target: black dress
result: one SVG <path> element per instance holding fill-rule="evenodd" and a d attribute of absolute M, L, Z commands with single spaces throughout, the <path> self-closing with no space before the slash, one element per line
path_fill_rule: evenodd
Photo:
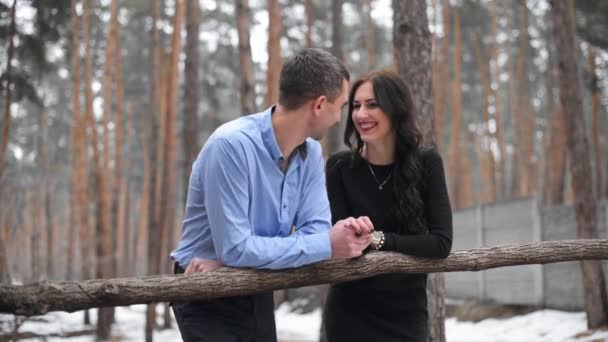
<path fill-rule="evenodd" d="M 450 253 L 452 237 L 452 214 L 445 180 L 442 159 L 435 150 L 425 150 L 420 153 L 420 181 L 417 185 L 423 202 L 426 226 L 423 233 L 412 233 L 407 222 L 399 222 L 393 210 L 396 200 L 392 190 L 393 184 L 392 175 L 380 190 L 379 186 L 392 171 L 393 165 L 370 165 L 360 157 L 354 158 L 353 152 L 341 152 L 334 155 L 327 161 L 327 185 L 333 223 L 350 216 L 369 216 L 376 230 L 384 231 L 386 241 L 382 249 L 417 256 L 435 258 L 445 258 Z M 426 341 L 428 333 L 427 320 L 426 274 L 404 274 L 396 273 L 331 285 L 324 312 L 327 342 L 384 341 Z M 370 166 L 377 180 L 371 175 Z"/>

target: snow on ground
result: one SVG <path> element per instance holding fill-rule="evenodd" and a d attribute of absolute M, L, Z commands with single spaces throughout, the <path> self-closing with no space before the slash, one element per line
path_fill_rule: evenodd
<path fill-rule="evenodd" d="M 583 342 L 608 341 L 608 331 L 598 331 L 592 334 L 586 332 L 586 323 L 585 314 L 581 312 L 566 312 L 554 310 L 542 310 L 506 319 L 487 319 L 477 322 L 463 322 L 450 317 L 446 322 L 446 333 L 448 342 L 554 342 L 558 341 Z M 288 303 L 279 307 L 276 312 L 276 321 L 279 341 L 292 342 L 317 342 L 322 313 L 318 309 L 308 314 L 293 313 Z M 26 321 L 20 328 L 21 333 L 28 331 L 40 334 L 60 333 L 88 329 L 82 324 L 83 316 L 82 312 L 74 313 L 53 312 L 41 317 Z M 116 311 L 116 322 L 112 333 L 122 341 L 144 341 L 145 305 L 135 305 L 128 307 L 119 307 Z M 179 332 L 175 329 L 156 332 L 156 341 L 171 342 L 181 342 Z M 51 337 L 46 341 L 94 342 L 93 336 L 81 336 L 70 338 Z M 9 324 L 13 320 L 11 315 L 0 315 L 0 332 L 5 333 L 10 329 Z M 91 319 L 95 321 L 95 310 L 91 310 Z M 23 341 L 36 341 L 36 339 L 29 339 Z"/>

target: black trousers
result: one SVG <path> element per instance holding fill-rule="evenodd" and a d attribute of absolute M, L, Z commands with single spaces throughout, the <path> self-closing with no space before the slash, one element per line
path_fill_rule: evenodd
<path fill-rule="evenodd" d="M 182 338 L 184 342 L 277 342 L 274 312 L 274 302 L 272 292 L 245 296 L 231 297 L 206 300 L 172 303 L 172 308 L 175 315 Z M 183 269 L 176 263 L 174 269 L 175 274 L 185 273 Z"/>

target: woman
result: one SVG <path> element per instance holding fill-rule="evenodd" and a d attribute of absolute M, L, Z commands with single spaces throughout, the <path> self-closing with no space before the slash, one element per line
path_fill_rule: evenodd
<path fill-rule="evenodd" d="M 369 216 L 375 230 L 369 250 L 392 251 L 414 256 L 434 258 L 446 258 L 450 252 L 452 237 L 452 217 L 441 156 L 433 149 L 422 149 L 422 137 L 416 122 L 416 114 L 410 91 L 402 79 L 393 72 L 383 71 L 372 73 L 358 80 L 353 85 L 349 96 L 348 119 L 343 139 L 351 150 L 334 155 L 327 161 L 327 184 L 333 222 L 352 216 Z M 426 274 L 389 274 L 333 285 L 330 289 L 324 313 L 327 341 L 426 341 L 428 333 L 427 320 Z"/>

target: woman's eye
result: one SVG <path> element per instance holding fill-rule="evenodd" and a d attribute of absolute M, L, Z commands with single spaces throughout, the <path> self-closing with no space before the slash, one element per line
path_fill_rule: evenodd
<path fill-rule="evenodd" d="M 359 109 L 361 105 L 359 104 L 354 104 L 353 107 L 353 109 Z"/>

